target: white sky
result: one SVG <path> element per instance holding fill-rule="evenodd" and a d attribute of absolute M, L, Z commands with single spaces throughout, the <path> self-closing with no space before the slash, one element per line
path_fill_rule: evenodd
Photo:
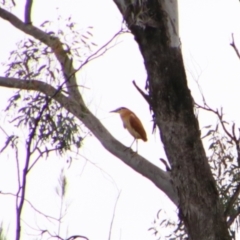
<path fill-rule="evenodd" d="M 70 169 L 65 170 L 68 180 L 67 202 L 70 203 L 62 227 L 62 236 L 76 234 L 84 235 L 91 239 L 101 240 L 108 239 L 109 230 L 115 202 L 120 190 L 121 193 L 116 210 L 111 240 L 130 240 L 134 239 L 143 240 L 151 240 L 156 238 L 146 229 L 150 228 L 158 210 L 163 207 L 171 217 L 174 211 L 170 202 L 152 183 L 133 171 L 103 149 L 100 143 L 93 137 L 89 137 L 84 141 L 84 145 L 80 152 L 81 156 L 74 156 L 77 160 L 73 162 Z M 200 102 L 200 96 L 194 80 L 198 80 L 202 88 L 209 105 L 216 108 L 223 106 L 228 120 L 240 123 L 239 114 L 236 107 L 239 100 L 240 62 L 230 45 L 231 33 L 235 35 L 236 44 L 240 47 L 240 3 L 236 0 L 215 0 L 203 1 L 180 0 L 179 8 L 180 33 L 189 86 L 195 99 Z M 142 121 L 146 129 L 149 141 L 147 143 L 139 142 L 139 153 L 158 166 L 162 167 L 158 159 L 165 156 L 160 144 L 158 134 L 151 135 L 152 124 L 148 106 L 132 84 L 133 78 L 142 89 L 145 85 L 146 75 L 142 59 L 137 46 L 130 34 L 119 37 L 120 43 L 110 50 L 103 56 L 88 65 L 84 72 L 79 73 L 78 78 L 79 83 L 88 86 L 90 90 L 84 90 L 84 97 L 90 109 L 95 113 L 114 136 L 127 146 L 132 142 L 132 138 L 127 131 L 123 130 L 119 115 L 110 114 L 109 111 L 121 106 L 126 106 L 135 112 Z M 79 24 L 79 30 L 89 26 L 93 26 L 94 42 L 100 46 L 111 38 L 119 29 L 121 25 L 121 16 L 111 0 L 83 0 L 79 1 L 69 0 L 40 0 L 34 1 L 33 16 L 33 22 L 37 26 L 46 20 L 56 21 L 59 14 L 65 17 L 72 16 L 73 20 Z M 31 201 L 35 207 L 49 215 L 59 216 L 59 200 L 54 190 L 58 183 L 59 173 L 65 166 L 64 162 L 67 156 L 62 159 L 58 156 L 38 163 L 29 176 L 27 199 Z M 13 152 L 8 152 L 0 156 L 0 191 L 10 192 L 15 190 L 16 178 L 15 158 Z M 3 29 L 5 38 L 0 38 L 0 62 L 6 61 L 9 53 L 14 47 L 16 41 L 20 39 L 21 33 L 5 22 L 0 19 L 0 29 Z M 14 197 L 0 197 L 0 206 L 1 218 L 9 229 L 8 233 L 9 239 L 13 239 L 14 233 Z M 51 229 L 57 229 L 55 224 L 48 224 L 35 215 L 31 214 L 31 208 L 25 207 L 24 220 L 36 228 L 36 220 L 39 227 L 43 228 L 47 226 Z M 200 126 L 216 123 L 215 118 L 210 115 L 200 114 Z M 22 19 L 25 0 L 19 0 L 17 9 L 13 11 Z M 1 92 L 2 100 L 0 104 L 1 110 L 6 105 L 6 101 L 11 92 L 4 89 Z M 4 119 L 4 112 L 0 112 L 3 126 L 10 134 L 14 131 Z M 23 239 L 35 239 L 31 236 L 27 238 L 28 229 L 24 234 Z M 0 144 L 5 141 L 5 137 L 1 132 Z M 98 168 L 104 169 L 105 173 Z"/>

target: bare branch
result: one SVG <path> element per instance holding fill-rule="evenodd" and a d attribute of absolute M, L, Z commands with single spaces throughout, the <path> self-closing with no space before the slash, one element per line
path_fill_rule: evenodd
<path fill-rule="evenodd" d="M 150 95 L 148 95 L 141 90 L 137 85 L 134 79 L 132 82 L 135 87 L 147 102 L 149 104 L 150 112 L 152 109 L 152 102 L 149 96 Z M 153 112 L 152 118 L 153 116 L 153 124 L 152 133 L 154 133 L 156 129 L 157 124 L 156 126 L 155 116 Z"/>
<path fill-rule="evenodd" d="M 59 220 L 42 212 L 35 207 L 29 200 L 25 199 L 23 200 L 28 203 L 34 210 L 35 211 L 41 215 L 48 219 L 51 219 L 57 221 Z M 4 195 L 8 195 L 16 197 L 20 198 L 16 194 L 4 192 L 0 192 L 0 194 Z"/>
<path fill-rule="evenodd" d="M 113 41 L 118 36 L 121 34 L 128 32 L 129 31 L 124 31 L 122 27 L 120 30 L 113 35 L 111 39 L 110 39 L 97 50 L 95 52 L 85 59 L 85 61 L 69 76 L 70 77 L 81 69 L 88 63 L 93 60 L 99 57 L 99 56 L 103 56 L 103 55 L 106 51 L 110 49 L 110 47 L 108 47 Z M 114 46 L 116 46 L 115 44 Z"/>
<path fill-rule="evenodd" d="M 33 0 L 26 0 L 25 9 L 25 24 L 32 24 L 31 17 L 31 12 L 32 8 Z"/>
<path fill-rule="evenodd" d="M 43 152 L 39 150 L 39 154 L 28 169 L 28 172 L 32 169 L 39 159 L 45 154 L 47 154 L 47 156 L 50 152 L 54 152 L 58 150 L 59 149 L 60 149 L 60 147 L 58 148 L 48 149 L 44 151 Z"/>
<path fill-rule="evenodd" d="M 120 197 L 121 191 L 120 191 L 117 196 L 117 198 L 114 205 L 113 214 L 112 219 L 110 225 L 109 235 L 108 240 L 111 240 L 111 238 L 113 226 L 115 215 L 118 202 Z"/>
<path fill-rule="evenodd" d="M 25 224 L 32 229 L 36 231 L 39 231 L 41 236 L 41 240 L 42 239 L 44 234 L 48 234 L 50 237 L 46 239 L 51 239 L 55 238 L 59 240 L 72 240 L 78 239 L 89 240 L 89 238 L 85 237 L 87 236 L 79 235 L 73 235 L 69 237 L 66 239 L 64 237 L 64 239 L 58 235 L 55 235 L 51 234 L 49 230 L 43 229 L 38 229 L 40 230 L 32 228 L 28 223 L 24 221 Z"/>
<path fill-rule="evenodd" d="M 86 237 L 81 235 L 75 235 L 71 236 L 65 240 L 74 240 L 78 238 L 81 238 L 85 240 L 90 240 Z"/>
<path fill-rule="evenodd" d="M 132 82 L 135 87 L 138 91 L 143 97 L 147 102 L 151 108 L 151 105 L 152 107 L 151 101 L 149 97 L 149 95 L 148 95 L 141 90 L 137 85 L 134 79 Z"/>
<path fill-rule="evenodd" d="M 102 144 L 105 149 L 106 149 L 115 156 L 122 160 L 126 164 L 136 171 L 144 176 L 154 183 L 158 188 L 165 192 L 168 197 L 177 205 L 178 203 L 178 197 L 176 191 L 173 186 L 171 181 L 171 177 L 170 173 L 165 172 L 141 156 L 135 153 L 130 149 L 126 151 L 126 147 L 114 138 L 95 116 L 89 111 L 83 102 L 79 102 L 74 100 L 73 98 L 67 97 L 50 85 L 46 83 L 36 80 L 26 81 L 21 79 L 0 77 L 0 86 L 5 86 L 5 87 L 22 89 L 39 91 L 51 97 L 61 104 L 64 108 L 70 112 L 82 122 L 95 136 Z"/>
<path fill-rule="evenodd" d="M 47 98 L 47 94 L 46 97 L 46 101 L 44 105 L 36 118 L 35 117 L 35 122 L 34 126 L 31 131 L 26 142 L 26 156 L 25 165 L 23 170 L 21 186 L 18 190 L 17 196 L 19 196 L 20 190 L 21 190 L 20 202 L 16 210 L 17 211 L 16 216 L 17 220 L 16 229 L 16 240 L 18 240 L 20 239 L 21 231 L 21 215 L 24 203 L 26 191 L 27 179 L 27 175 L 29 171 L 29 169 L 30 159 L 32 154 L 31 149 L 32 143 L 34 138 L 40 121 L 42 116 L 48 105 L 51 100 L 51 98 Z"/>
<path fill-rule="evenodd" d="M 170 172 L 171 170 L 171 169 L 168 164 L 166 160 L 162 158 L 160 158 L 160 161 L 165 165 L 166 169 L 166 171 Z"/>
<path fill-rule="evenodd" d="M 80 239 L 88 240 L 90 239 L 82 235 L 73 235 L 69 237 L 66 239 L 66 240 L 73 240 L 77 239 L 81 240 Z M 65 239 L 64 239 L 58 235 L 53 235 L 47 230 L 41 230 L 41 235 L 43 235 L 47 233 L 49 234 L 51 238 L 55 238 L 59 240 L 65 240 Z"/>
<path fill-rule="evenodd" d="M 232 46 L 238 58 L 240 59 L 240 54 L 238 49 L 235 44 L 234 35 L 232 32 L 232 43 L 231 41 L 230 46 Z"/>

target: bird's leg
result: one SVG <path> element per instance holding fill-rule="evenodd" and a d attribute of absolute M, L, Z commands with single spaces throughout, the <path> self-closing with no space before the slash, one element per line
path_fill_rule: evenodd
<path fill-rule="evenodd" d="M 126 148 L 125 152 L 127 149 L 131 149 L 131 148 L 134 143 L 136 139 L 134 139 L 130 146 Z"/>
<path fill-rule="evenodd" d="M 139 140 L 135 139 L 134 140 L 129 148 L 131 148 L 135 141 L 136 141 L 136 153 L 138 153 L 138 141 Z"/>
<path fill-rule="evenodd" d="M 129 148 L 131 148 L 134 143 L 136 139 L 134 138 L 133 142 L 132 143 Z"/>

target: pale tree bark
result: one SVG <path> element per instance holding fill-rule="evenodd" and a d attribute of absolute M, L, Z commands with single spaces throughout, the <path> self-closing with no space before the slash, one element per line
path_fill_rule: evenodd
<path fill-rule="evenodd" d="M 222 205 L 220 201 L 215 182 L 211 172 L 201 140 L 198 122 L 194 114 L 193 107 L 193 100 L 187 85 L 187 81 L 182 56 L 180 42 L 178 35 L 177 0 L 114 0 L 120 11 L 123 15 L 138 44 L 144 59 L 146 69 L 148 74 L 147 85 L 149 92 L 149 103 L 153 113 L 155 123 L 160 130 L 160 136 L 163 143 L 167 156 L 172 168 L 171 173 L 173 183 L 177 190 L 179 198 L 179 204 L 180 216 L 183 220 L 190 239 L 195 240 L 208 240 L 230 239 Z"/>

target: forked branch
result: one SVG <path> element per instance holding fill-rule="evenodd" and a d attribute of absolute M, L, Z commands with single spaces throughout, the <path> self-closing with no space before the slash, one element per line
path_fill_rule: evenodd
<path fill-rule="evenodd" d="M 37 91 L 41 92 L 57 101 L 59 104 L 76 117 L 88 128 L 109 152 L 120 159 L 134 170 L 147 178 L 151 181 L 160 189 L 165 192 L 168 197 L 177 205 L 178 203 L 178 197 L 176 191 L 172 185 L 170 173 L 165 172 L 138 154 L 134 153 L 130 150 L 126 151 L 126 147 L 114 138 L 95 116 L 90 112 L 83 102 L 78 102 L 74 99 L 66 96 L 62 94 L 59 90 L 48 84 L 41 81 L 35 80 L 28 81 L 14 78 L 10 78 L 0 77 L 0 86 L 4 86 L 9 88 L 13 88 L 31 90 Z"/>
<path fill-rule="evenodd" d="M 75 70 L 73 67 L 72 62 L 64 48 L 60 40 L 56 37 L 51 35 L 32 25 L 27 25 L 11 13 L 1 8 L 0 9 L 0 17 L 6 20 L 18 29 L 27 34 L 37 39 L 51 48 L 61 66 L 63 75 L 68 89 L 68 97 L 61 92 L 50 85 L 38 80 L 30 80 L 26 81 L 21 79 L 0 77 L 0 86 L 4 86 L 9 88 L 13 88 L 31 90 L 41 92 L 57 101 L 63 107 L 84 123 L 86 127 L 90 130 L 108 151 L 120 159 L 134 170 L 151 180 L 158 188 L 165 192 L 174 203 L 178 205 L 178 196 L 172 184 L 170 174 L 165 172 L 142 157 L 137 154 L 133 154 L 131 150 L 127 151 L 125 146 L 115 139 L 112 136 L 96 117 L 92 114 L 86 106 L 80 93 L 77 88 L 72 86 L 77 86 L 77 83 L 75 75 Z"/>

